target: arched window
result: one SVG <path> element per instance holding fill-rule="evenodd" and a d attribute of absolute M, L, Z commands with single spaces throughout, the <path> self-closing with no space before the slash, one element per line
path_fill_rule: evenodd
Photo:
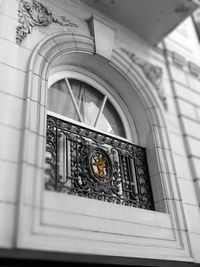
<path fill-rule="evenodd" d="M 105 201 L 148 209 L 153 209 L 153 203 L 150 183 L 147 166 L 145 149 L 131 143 L 127 138 L 128 132 L 127 121 L 123 110 L 108 90 L 89 77 L 75 73 L 65 71 L 55 74 L 50 78 L 47 101 L 48 114 L 47 125 L 47 142 L 46 171 L 47 175 L 46 180 L 46 188 L 48 189 Z"/>
<path fill-rule="evenodd" d="M 60 32 L 46 37 L 37 47 L 32 55 L 27 73 L 27 89 L 23 139 L 24 143 L 21 158 L 22 166 L 19 187 L 19 197 L 17 222 L 16 245 L 20 248 L 41 249 L 45 248 L 51 251 L 61 251 L 66 255 L 72 254 L 76 257 L 78 251 L 86 255 L 96 255 L 119 256 L 119 250 L 122 257 L 142 257 L 151 258 L 155 256 L 161 259 L 165 256 L 172 260 L 182 257 L 187 261 L 191 260 L 184 215 L 179 194 L 178 185 L 173 162 L 173 157 L 163 113 L 153 87 L 148 82 L 137 64 L 131 64 L 121 50 L 116 49 L 112 50 L 112 58 L 108 60 L 103 58 L 95 53 L 94 40 L 89 36 L 65 32 Z M 90 85 L 109 100 L 121 119 L 124 127 L 126 138 L 106 132 L 46 109 L 46 103 L 49 92 L 47 88 L 66 77 L 67 72 L 69 78 L 84 82 Z M 131 206 L 149 209 L 153 209 L 146 164 L 147 160 L 152 187 L 156 212 L 134 208 Z M 97 173 L 95 158 L 96 155 L 111 167 Z M 78 71 L 84 69 L 85 76 L 71 75 L 70 71 Z M 108 200 L 119 204 L 109 204 Z M 88 71 L 91 75 L 91 79 L 88 78 Z M 65 69 L 65 75 L 60 73 Z M 46 186 L 44 191 L 44 176 Z M 137 253 L 141 249 L 142 255 Z M 100 199 L 105 201 L 94 200 Z"/>
<path fill-rule="evenodd" d="M 115 108 L 111 102 L 108 98 L 107 95 L 100 92 L 97 89 L 81 80 L 74 79 L 66 77 L 57 81 L 51 85 L 48 91 L 48 110 L 66 117 L 83 123 L 89 126 L 95 127 L 96 129 L 101 130 L 107 133 L 112 134 L 118 135 L 122 137 L 126 137 L 124 127 L 121 119 Z"/>

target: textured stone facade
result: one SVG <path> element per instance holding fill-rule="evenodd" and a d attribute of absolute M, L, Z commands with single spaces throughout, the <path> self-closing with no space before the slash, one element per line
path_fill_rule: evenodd
<path fill-rule="evenodd" d="M 122 264 L 149 264 L 157 266 L 166 266 L 172 262 L 176 266 L 189 266 L 200 262 L 200 117 L 200 48 L 192 20 L 188 19 L 156 47 L 150 46 L 136 35 L 119 25 L 106 20 L 99 13 L 73 1 L 48 1 L 42 0 L 33 8 L 33 1 L 26 1 L 10 0 L 0 0 L 0 148 L 0 251 L 3 258 L 6 249 L 11 255 L 16 249 L 39 250 L 43 258 L 47 260 L 47 251 L 61 253 L 65 261 L 69 253 L 81 254 L 89 260 L 93 256 L 97 256 L 96 262 L 105 262 L 111 256 L 111 262 L 116 263 L 119 256 Z M 106 203 L 94 200 L 63 196 L 59 193 L 45 191 L 43 178 L 44 170 L 45 129 L 47 108 L 46 98 L 49 76 L 58 68 L 64 68 L 79 71 L 86 69 L 111 85 L 124 102 L 136 127 L 139 136 L 137 142 L 147 148 L 147 155 L 156 211 L 149 211 Z M 28 18 L 28 24 L 24 24 L 24 16 Z M 59 256 L 55 254 L 55 259 Z"/>

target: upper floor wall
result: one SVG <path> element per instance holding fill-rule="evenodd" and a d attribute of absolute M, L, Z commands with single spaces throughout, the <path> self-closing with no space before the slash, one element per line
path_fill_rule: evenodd
<path fill-rule="evenodd" d="M 2 184 L 0 195 L 2 201 L 1 210 L 3 219 L 0 226 L 1 236 L 1 247 L 39 249 L 63 252 L 78 252 L 111 256 L 117 256 L 119 251 L 123 257 L 134 257 L 188 261 L 199 261 L 198 247 L 199 226 L 193 222 L 199 222 L 198 205 L 191 172 L 188 162 L 187 151 L 183 142 L 183 130 L 179 121 L 173 86 L 169 68 L 171 62 L 175 78 L 180 80 L 191 73 L 186 73 L 167 58 L 160 49 L 153 47 L 122 25 L 117 24 L 102 16 L 96 16 L 88 9 L 81 8 L 70 1 L 41 1 L 42 5 L 33 8 L 30 1 L 23 5 L 24 1 L 11 1 L 3 0 L 0 7 L 1 43 L 0 55 L 1 79 L 2 109 L 0 121 L 2 138 L 1 160 L 2 168 L 1 180 Z M 75 67 L 84 68 L 88 72 L 95 73 L 116 91 L 112 96 L 121 98 L 127 105 L 128 110 L 134 120 L 139 138 L 137 142 L 147 148 L 147 154 L 156 205 L 156 212 L 113 206 L 87 199 L 82 200 L 69 197 L 65 206 L 65 196 L 52 192 L 44 192 L 43 186 L 46 104 L 46 95 L 49 76 L 54 69 L 67 64 L 67 69 Z M 12 187 L 6 182 L 12 177 Z M 100 246 L 105 242 L 114 246 Z"/>

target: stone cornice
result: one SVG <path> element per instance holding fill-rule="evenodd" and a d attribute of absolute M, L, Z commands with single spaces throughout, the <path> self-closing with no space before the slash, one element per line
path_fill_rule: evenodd
<path fill-rule="evenodd" d="M 25 39 L 28 34 L 30 34 L 35 26 L 47 26 L 52 23 L 58 23 L 59 25 L 71 27 L 77 27 L 77 24 L 73 23 L 68 19 L 64 16 L 57 17 L 57 16 L 52 13 L 49 9 L 42 4 L 35 0 L 20 0 L 19 3 L 18 11 L 19 21 L 19 26 L 17 26 L 16 35 L 16 41 L 19 45 Z"/>

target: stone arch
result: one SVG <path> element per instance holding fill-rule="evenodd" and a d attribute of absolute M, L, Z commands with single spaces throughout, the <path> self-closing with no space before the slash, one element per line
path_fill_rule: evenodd
<path fill-rule="evenodd" d="M 147 158 L 149 163 L 151 180 L 153 192 L 155 198 L 156 210 L 167 212 L 169 207 L 166 199 L 175 199 L 174 190 L 170 188 L 168 174 L 173 175 L 175 174 L 171 152 L 167 136 L 166 127 L 162 113 L 164 112 L 159 99 L 153 87 L 146 79 L 140 68 L 136 65 L 130 62 L 126 55 L 120 50 L 114 50 L 110 61 L 109 66 L 120 72 L 125 79 L 131 85 L 127 94 L 135 92 L 137 94 L 131 95 L 134 102 L 133 108 L 131 112 L 136 123 L 136 128 L 140 137 L 139 144 L 147 148 Z M 24 128 L 33 131 L 31 124 L 35 124 L 34 131 L 45 137 L 44 127 L 45 123 L 44 119 L 46 115 L 46 98 L 47 82 L 50 68 L 56 60 L 70 54 L 86 53 L 92 56 L 95 54 L 94 41 L 92 37 L 78 34 L 62 33 L 53 34 L 44 39 L 36 48 L 32 56 L 29 67 L 28 80 L 28 89 L 26 99 L 26 109 L 25 116 L 26 116 Z M 37 116 L 34 121 L 31 117 L 33 114 L 33 107 L 37 101 Z M 42 168 L 43 161 L 34 163 Z M 38 147 L 37 153 L 44 154 Z M 130 99 L 129 94 L 125 102 Z M 26 161 L 26 154 L 24 153 L 25 158 L 22 161 Z M 37 156 L 34 158 L 38 159 L 41 157 Z M 38 87 L 40 91 L 36 92 Z M 127 105 L 131 106 L 131 102 Z M 133 90 L 131 92 L 131 86 Z"/>
<path fill-rule="evenodd" d="M 37 46 L 32 56 L 28 70 L 26 106 L 24 125 L 24 146 L 22 156 L 22 177 L 20 198 L 19 205 L 24 205 L 24 201 L 33 202 L 37 206 L 41 206 L 41 192 L 43 188 L 44 155 L 45 139 L 46 98 L 47 83 L 50 68 L 55 60 L 70 53 L 84 53 L 90 55 L 95 55 L 94 41 L 92 37 L 78 34 L 68 33 L 59 33 L 50 35 Z M 114 51 L 110 63 L 105 59 L 114 71 L 120 73 L 129 85 L 130 92 L 135 96 L 137 95 L 137 99 L 142 107 L 136 115 L 136 129 L 138 126 L 139 135 L 145 135 L 141 138 L 140 143 L 147 148 L 147 158 L 149 163 L 151 180 L 155 198 L 156 210 L 169 213 L 171 217 L 171 223 L 175 239 L 182 245 L 182 237 L 180 232 L 175 229 L 179 229 L 184 223 L 184 217 L 181 208 L 181 202 L 176 181 L 176 177 L 170 145 L 168 139 L 165 122 L 163 114 L 164 112 L 151 84 L 147 82 L 139 67 L 129 62 L 127 57 L 121 52 Z M 26 191 L 28 182 L 27 175 L 30 165 L 36 166 L 35 167 L 32 183 L 34 183 L 34 192 L 31 196 L 27 196 Z M 145 122 L 148 124 L 147 129 L 152 132 L 143 133 L 146 128 Z M 145 120 L 140 124 L 140 115 Z M 31 157 L 30 154 L 30 146 L 33 148 Z M 137 100 L 134 104 L 138 107 Z M 20 226 L 21 232 L 24 227 Z M 137 109 L 133 108 L 133 112 Z M 25 194 L 27 199 L 24 199 Z"/>

